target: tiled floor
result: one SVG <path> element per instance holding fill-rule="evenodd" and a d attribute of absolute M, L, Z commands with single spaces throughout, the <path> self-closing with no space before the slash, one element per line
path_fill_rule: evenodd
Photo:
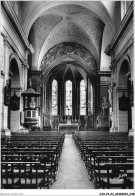
<path fill-rule="evenodd" d="M 58 176 L 57 181 L 53 183 L 52 187 L 49 188 L 52 189 L 94 189 L 94 186 L 92 182 L 90 180 L 89 182 L 87 171 L 84 164 L 79 155 L 78 151 L 76 147 L 73 138 L 72 140 L 72 135 L 66 135 L 65 138 L 64 145 L 63 143 L 63 148 L 60 160 L 59 167 Z"/>

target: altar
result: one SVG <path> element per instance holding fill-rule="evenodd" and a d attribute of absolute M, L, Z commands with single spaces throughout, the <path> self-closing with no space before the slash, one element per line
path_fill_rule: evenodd
<path fill-rule="evenodd" d="M 78 122 L 72 122 L 70 116 L 68 116 L 67 119 L 66 123 L 59 123 L 58 130 L 61 131 L 66 131 L 64 132 L 69 134 L 73 132 L 74 131 L 78 131 L 79 130 L 79 126 Z"/>

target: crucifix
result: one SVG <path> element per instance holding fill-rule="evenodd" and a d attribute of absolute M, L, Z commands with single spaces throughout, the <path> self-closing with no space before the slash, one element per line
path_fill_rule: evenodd
<path fill-rule="evenodd" d="M 68 107 L 68 117 L 69 115 L 69 111 L 70 109 Z"/>

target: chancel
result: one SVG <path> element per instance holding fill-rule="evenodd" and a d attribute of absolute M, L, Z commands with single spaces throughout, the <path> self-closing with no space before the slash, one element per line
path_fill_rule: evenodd
<path fill-rule="evenodd" d="M 135 125 L 135 98 L 134 94 L 135 86 L 135 75 L 133 45 L 134 47 L 134 32 L 133 28 L 134 14 L 134 1 L 67 1 L 61 0 L 57 1 L 27 1 L 0 1 L 1 32 L 0 37 L 0 119 L 1 141 L 1 189 L 104 189 L 133 189 L 134 185 L 133 177 L 134 173 L 133 167 L 134 153 L 133 149 Z"/>

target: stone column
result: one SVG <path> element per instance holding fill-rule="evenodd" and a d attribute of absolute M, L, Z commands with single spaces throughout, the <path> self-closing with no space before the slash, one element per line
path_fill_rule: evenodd
<path fill-rule="evenodd" d="M 41 125 L 41 132 L 43 129 L 44 118 L 45 108 L 45 86 L 42 80 L 42 102 L 40 108 L 41 122 L 40 127 Z"/>
<path fill-rule="evenodd" d="M 72 83 L 72 118 L 74 116 L 75 119 L 76 116 L 76 110 L 75 112 L 76 108 L 76 87 L 74 81 Z M 72 120 L 73 120 L 74 119 L 72 119 Z"/>
<path fill-rule="evenodd" d="M 3 88 L 4 84 L 3 83 L 5 74 L 4 73 L 4 48 L 3 37 L 0 33 L 0 52 L 1 50 L 0 55 L 0 132 L 2 127 L 2 122 L 3 110 L 2 112 L 3 104 L 3 98 L 4 100 L 3 95 Z M 1 2 L 0 4 L 0 19 L 1 17 Z M 1 22 L 0 24 L 0 29 L 1 27 Z"/>
<path fill-rule="evenodd" d="M 62 109 L 61 105 L 62 107 L 62 102 L 61 101 L 62 97 L 61 92 L 62 94 L 61 89 L 62 89 L 61 82 L 61 81 L 59 79 L 58 84 L 58 115 L 61 116 L 62 111 Z"/>
<path fill-rule="evenodd" d="M 22 64 L 22 68 L 23 74 L 22 72 L 23 78 L 23 89 L 24 91 L 27 90 L 28 77 L 28 73 L 29 65 L 28 66 L 27 62 L 23 62 Z"/>
<path fill-rule="evenodd" d="M 94 125 L 94 128 L 98 128 L 99 116 L 98 117 L 99 111 L 99 104 L 100 106 L 99 100 L 99 96 L 97 84 L 97 80 L 95 84 L 93 84 L 93 113 L 94 123 L 93 121 Z"/>
<path fill-rule="evenodd" d="M 61 115 L 64 116 L 65 114 L 65 83 L 63 81 L 61 85 L 62 89 L 61 87 L 62 94 L 62 98 L 61 103 L 62 108 L 60 109 L 62 109 L 61 112 L 62 110 Z"/>
<path fill-rule="evenodd" d="M 111 67 L 110 65 L 111 71 L 111 80 L 112 84 L 111 82 L 112 90 L 112 127 L 110 128 L 110 132 L 118 132 L 118 98 L 116 85 L 117 77 L 117 65 L 114 59 L 111 63 Z"/>
<path fill-rule="evenodd" d="M 10 80 L 9 79 L 9 63 L 10 49 L 10 45 L 9 41 L 7 37 L 5 37 L 4 40 L 4 77 L 5 75 L 3 82 L 3 90 L 4 88 L 6 84 L 6 81 Z M 7 126 L 8 124 L 8 107 L 4 105 L 4 96 L 3 97 L 2 110 L 2 134 L 9 135 L 10 135 L 10 131 Z M 3 96 L 4 95 L 4 91 L 3 92 Z"/>
<path fill-rule="evenodd" d="M 87 76 L 87 80 L 86 83 L 87 81 L 86 86 L 86 114 L 85 119 L 86 121 L 85 124 L 86 122 L 85 126 L 85 130 L 88 130 L 88 78 Z"/>
<path fill-rule="evenodd" d="M 92 85 L 90 80 L 88 77 L 88 126 L 89 128 L 93 128 L 93 115 L 92 111 L 93 105 L 93 93 L 91 89 L 92 89 Z"/>
<path fill-rule="evenodd" d="M 42 115 L 43 121 L 43 126 L 45 126 L 45 121 L 44 116 L 47 112 L 47 105 L 46 107 L 47 103 L 47 86 L 45 82 L 43 84 L 43 91 L 44 97 L 43 104 L 42 108 L 43 106 L 42 111 L 42 113 L 43 117 Z"/>
<path fill-rule="evenodd" d="M 77 80 L 76 85 L 76 96 L 77 100 L 76 105 L 76 113 L 79 118 L 80 114 L 80 82 L 81 81 Z"/>
<path fill-rule="evenodd" d="M 21 63 L 23 64 L 21 65 L 22 67 L 22 74 L 21 72 L 22 76 L 21 79 L 22 77 L 22 82 L 21 85 L 22 83 L 22 87 L 21 91 L 24 92 L 26 89 L 27 91 L 28 76 L 28 70 L 29 66 L 27 62 L 26 61 Z M 23 112 L 24 106 L 24 101 L 22 96 L 20 94 L 20 108 L 21 116 L 21 120 L 20 124 L 21 124 L 20 128 L 20 132 L 28 132 L 28 131 L 24 126 L 23 128 L 24 118 L 24 110 Z"/>

